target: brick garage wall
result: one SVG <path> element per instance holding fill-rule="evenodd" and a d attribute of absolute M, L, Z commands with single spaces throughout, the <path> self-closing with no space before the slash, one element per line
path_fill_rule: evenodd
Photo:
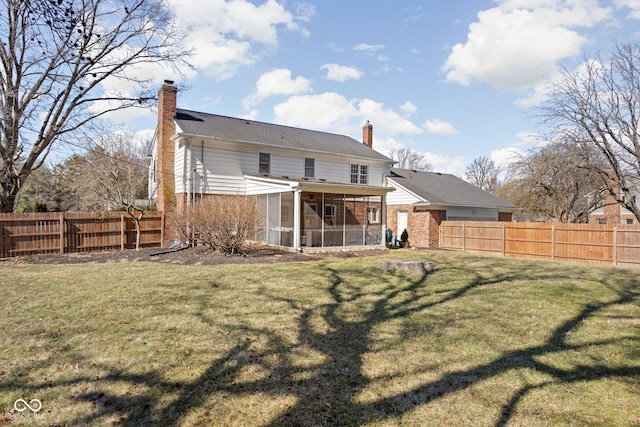
<path fill-rule="evenodd" d="M 439 248 L 439 229 L 441 222 L 446 219 L 446 210 L 432 210 L 427 212 L 429 215 L 429 243 L 428 247 L 435 248 Z"/>
<path fill-rule="evenodd" d="M 430 247 L 435 248 L 439 247 L 439 225 L 446 217 L 446 211 L 442 210 L 436 210 L 418 211 L 413 207 L 409 205 L 398 205 L 394 206 L 387 206 L 387 227 L 392 230 L 395 237 L 397 230 L 397 214 L 400 210 L 408 212 L 408 224 L 409 242 L 412 247 Z"/>

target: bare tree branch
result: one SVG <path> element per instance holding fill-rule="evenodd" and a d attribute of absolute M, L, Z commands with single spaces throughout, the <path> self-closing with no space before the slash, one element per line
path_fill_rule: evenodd
<path fill-rule="evenodd" d="M 605 162 L 592 164 L 593 171 L 597 173 L 600 185 L 623 206 L 632 212 L 640 222 L 640 211 L 635 197 L 629 197 L 630 193 L 640 194 L 640 45 L 636 43 L 618 44 L 608 61 L 604 61 L 598 56 L 585 62 L 581 68 L 572 72 L 563 67 L 560 78 L 550 82 L 549 98 L 540 108 L 540 117 L 553 128 L 551 139 L 556 140 L 572 141 L 576 148 L 576 152 L 589 157 L 594 150 L 601 155 Z"/>
<path fill-rule="evenodd" d="M 391 150 L 390 157 L 398 163 L 394 166 L 401 169 L 408 169 L 424 171 L 429 171 L 432 167 L 426 160 L 424 154 L 409 148 L 402 148 L 397 150 L 395 149 Z"/>
<path fill-rule="evenodd" d="M 13 211 L 17 195 L 29 175 L 42 164 L 53 144 L 107 113 L 127 108 L 145 108 L 155 99 L 152 79 L 140 71 L 141 66 L 154 64 L 179 72 L 180 68 L 188 66 L 186 59 L 189 53 L 180 43 L 181 35 L 173 25 L 171 12 L 164 0 L 124 0 L 117 2 L 102 0 L 65 0 L 47 1 L 25 0 L 2 0 L 3 18 L 0 22 L 0 111 L 3 115 L 0 119 L 0 211 Z"/>

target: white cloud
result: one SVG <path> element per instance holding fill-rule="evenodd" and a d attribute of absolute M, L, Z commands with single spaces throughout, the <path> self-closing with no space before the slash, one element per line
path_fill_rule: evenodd
<path fill-rule="evenodd" d="M 628 15 L 629 18 L 634 19 L 640 19 L 640 0 L 614 0 L 614 5 L 619 8 L 627 8 L 631 9 Z"/>
<path fill-rule="evenodd" d="M 330 92 L 321 94 L 293 96 L 284 102 L 274 106 L 275 122 L 283 124 L 313 129 L 319 129 L 342 134 L 357 134 L 361 125 L 368 120 L 374 125 L 374 137 L 377 148 L 378 138 L 392 137 L 396 135 L 415 135 L 424 133 L 424 131 L 395 111 L 385 108 L 383 104 L 369 99 L 350 100 L 337 93 Z"/>
<path fill-rule="evenodd" d="M 363 76 L 363 72 L 358 69 L 359 68 L 349 66 L 345 66 L 333 63 L 325 64 L 320 67 L 321 70 L 327 70 L 327 79 L 342 82 L 353 79 L 358 80 Z"/>
<path fill-rule="evenodd" d="M 410 115 L 411 114 L 415 114 L 417 111 L 417 106 L 412 103 L 408 101 L 406 102 L 400 106 L 400 109 L 405 113 Z"/>
<path fill-rule="evenodd" d="M 391 136 L 400 134 L 407 135 L 413 135 L 422 134 L 423 130 L 394 111 L 383 107 L 383 103 L 377 102 L 369 99 L 365 99 L 358 102 L 358 109 L 363 118 L 370 121 L 374 126 L 374 130 L 379 129 L 384 133 Z"/>
<path fill-rule="evenodd" d="M 466 165 L 463 156 L 445 156 L 428 152 L 425 152 L 425 160 L 432 165 L 432 171 L 452 174 L 460 177 L 464 172 Z"/>
<path fill-rule="evenodd" d="M 315 95 L 305 95 L 293 96 L 284 102 L 274 106 L 275 122 L 287 125 L 305 128 L 329 130 L 332 132 L 348 134 L 350 130 L 349 120 L 359 115 L 353 103 L 340 94 L 329 92 L 321 94 Z"/>
<path fill-rule="evenodd" d="M 364 43 L 361 43 L 355 46 L 354 45 L 354 50 L 362 52 L 373 53 L 379 50 L 384 48 L 383 44 L 372 45 Z"/>
<path fill-rule="evenodd" d="M 597 0 L 503 0 L 498 2 L 498 6 L 478 13 L 478 20 L 470 25 L 466 42 L 455 44 L 442 70 L 446 72 L 446 81 L 467 85 L 475 81 L 482 81 L 500 88 L 515 90 L 534 87 L 544 76 L 555 72 L 557 62 L 562 59 L 579 55 L 583 46 L 588 42 L 587 38 L 574 29 L 594 26 L 611 17 L 611 9 L 600 7 Z"/>
<path fill-rule="evenodd" d="M 423 125 L 424 129 L 426 129 L 429 133 L 437 135 L 454 135 L 459 133 L 454 126 L 449 123 L 436 118 L 437 119 L 431 120 L 427 120 Z"/>
<path fill-rule="evenodd" d="M 185 30 L 186 37 L 183 44 L 195 47 L 195 54 L 191 59 L 194 66 L 206 74 L 220 80 L 228 78 L 237 73 L 239 68 L 256 63 L 268 48 L 273 49 L 278 46 L 278 31 L 282 28 L 300 32 L 304 37 L 309 33 L 298 22 L 307 22 L 316 10 L 310 5 L 298 7 L 296 16 L 275 0 L 266 0 L 262 4 L 256 5 L 246 0 L 227 1 L 223 0 L 214 0 L 207 2 L 205 11 L 201 2 L 197 0 L 170 0 L 176 11 L 176 24 Z M 263 49 L 257 50 L 258 45 Z"/>
<path fill-rule="evenodd" d="M 290 70 L 286 69 L 275 69 L 261 75 L 256 83 L 256 86 L 252 94 L 244 98 L 242 101 L 243 106 L 247 109 L 260 103 L 265 99 L 271 96 L 278 95 L 292 95 L 311 91 L 311 82 L 306 78 L 299 76 L 293 79 Z"/>

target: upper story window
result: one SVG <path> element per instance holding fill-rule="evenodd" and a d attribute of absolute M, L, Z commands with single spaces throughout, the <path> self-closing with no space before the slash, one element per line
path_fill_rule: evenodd
<path fill-rule="evenodd" d="M 369 166 L 365 165 L 351 165 L 351 184 L 368 184 L 369 182 L 368 175 L 369 177 Z"/>
<path fill-rule="evenodd" d="M 304 176 L 308 178 L 312 178 L 315 177 L 315 159 L 313 158 L 305 158 L 305 172 Z"/>
<path fill-rule="evenodd" d="M 368 184 L 368 165 L 361 165 L 351 164 L 350 169 L 350 182 L 354 184 L 360 183 L 361 184 Z"/>
<path fill-rule="evenodd" d="M 270 174 L 270 169 L 271 157 L 270 153 L 259 153 L 259 173 L 264 174 Z"/>

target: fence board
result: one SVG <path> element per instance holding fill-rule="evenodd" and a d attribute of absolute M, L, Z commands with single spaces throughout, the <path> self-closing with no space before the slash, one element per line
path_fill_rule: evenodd
<path fill-rule="evenodd" d="M 443 221 L 440 227 L 440 248 L 467 251 L 489 253 L 513 257 L 633 266 L 640 266 L 640 226 L 632 225 L 566 224 L 452 221 Z"/>
<path fill-rule="evenodd" d="M 48 213 L 0 214 L 0 257 L 7 257 L 40 253 L 73 252 L 134 248 L 136 238 L 135 221 L 119 212 L 97 213 L 66 212 L 64 213 Z M 163 214 L 158 212 L 147 212 L 141 221 L 141 246 L 150 247 L 161 246 L 162 238 Z"/>

